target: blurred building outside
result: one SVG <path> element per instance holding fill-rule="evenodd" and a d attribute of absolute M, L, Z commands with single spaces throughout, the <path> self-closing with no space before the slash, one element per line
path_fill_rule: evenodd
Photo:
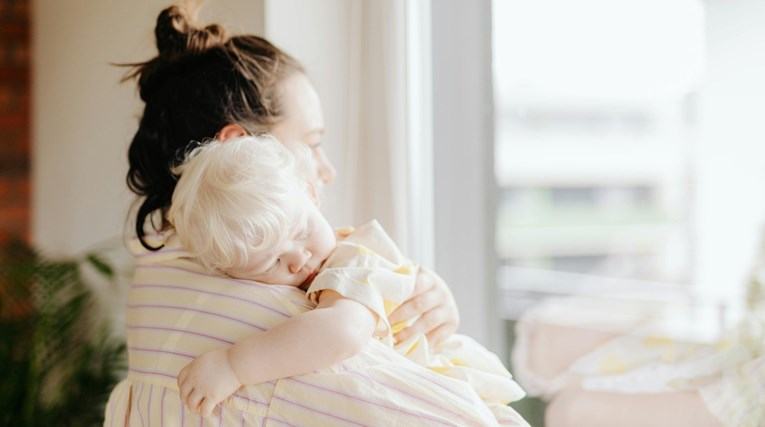
<path fill-rule="evenodd" d="M 737 308 L 719 301 L 731 301 L 736 291 L 723 291 L 729 298 L 707 300 L 704 296 L 707 289 L 699 286 L 699 205 L 694 198 L 699 193 L 698 162 L 700 93 L 708 73 L 709 6 L 697 0 L 653 1 L 648 2 L 589 0 L 577 2 L 551 1 L 542 2 L 494 1 L 495 169 L 497 188 L 496 250 L 500 265 L 497 274 L 500 297 L 499 310 L 504 319 L 517 319 L 527 308 L 549 296 L 580 296 L 649 297 L 649 304 L 678 304 L 699 317 L 675 332 L 682 336 L 698 336 L 700 340 L 715 340 Z M 605 300 L 597 310 L 616 311 L 624 309 Z"/>

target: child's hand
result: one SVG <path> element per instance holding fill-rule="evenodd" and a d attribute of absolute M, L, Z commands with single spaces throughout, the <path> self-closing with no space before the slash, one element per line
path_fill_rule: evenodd
<path fill-rule="evenodd" d="M 196 358 L 181 370 L 178 376 L 178 384 L 182 401 L 189 409 L 203 416 L 209 416 L 215 407 L 239 388 L 241 384 L 229 362 L 227 349 L 220 349 L 204 353 Z"/>

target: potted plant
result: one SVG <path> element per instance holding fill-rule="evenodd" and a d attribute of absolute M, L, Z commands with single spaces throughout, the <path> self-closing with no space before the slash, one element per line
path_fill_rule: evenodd
<path fill-rule="evenodd" d="M 95 271 L 102 279 L 115 283 L 115 270 L 99 253 L 94 252 L 64 260 L 47 258 L 20 241 L 13 241 L 5 246 L 0 259 L 0 374 L 0 426 L 86 426 L 103 424 L 104 405 L 111 389 L 121 376 L 125 365 L 125 347 L 121 340 L 114 338 L 108 321 L 99 316 L 93 290 L 88 284 L 84 270 Z"/>

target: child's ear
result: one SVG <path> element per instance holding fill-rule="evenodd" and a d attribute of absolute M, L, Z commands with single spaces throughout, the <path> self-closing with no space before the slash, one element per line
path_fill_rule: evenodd
<path fill-rule="evenodd" d="M 314 203 L 317 207 L 318 208 L 320 208 L 320 204 L 321 205 L 317 187 L 314 181 L 312 180 L 308 180 L 307 178 L 306 183 L 306 188 L 308 192 L 309 195 Z"/>

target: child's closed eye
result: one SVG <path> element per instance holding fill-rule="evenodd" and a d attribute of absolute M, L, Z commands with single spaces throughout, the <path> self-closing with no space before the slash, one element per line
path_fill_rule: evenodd
<path fill-rule="evenodd" d="M 279 265 L 281 261 L 280 258 L 277 258 L 271 265 L 264 273 L 264 274 L 269 273 L 275 270 Z"/>
<path fill-rule="evenodd" d="M 305 240 L 309 237 L 311 233 L 311 229 L 309 228 L 305 228 L 296 238 L 296 240 Z"/>

